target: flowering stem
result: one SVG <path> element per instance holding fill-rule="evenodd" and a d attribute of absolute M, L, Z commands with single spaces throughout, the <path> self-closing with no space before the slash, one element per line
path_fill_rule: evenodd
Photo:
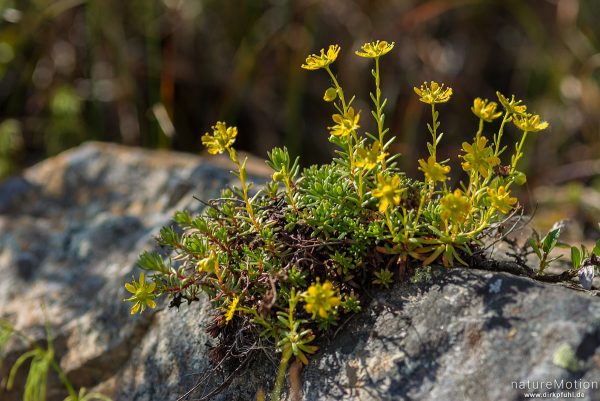
<path fill-rule="evenodd" d="M 260 227 L 257 220 L 251 203 L 248 196 L 248 186 L 246 180 L 246 170 L 245 166 L 246 162 L 242 163 L 239 162 L 234 148 L 228 148 L 229 153 L 231 160 L 235 163 L 238 168 L 239 176 L 241 183 L 243 199 L 245 203 L 245 207 L 248 214 L 257 232 L 260 232 Z"/>
<path fill-rule="evenodd" d="M 363 198 L 363 172 L 361 171 L 359 171 L 358 176 L 358 190 L 359 202 L 360 206 L 362 206 Z"/>
<path fill-rule="evenodd" d="M 479 122 L 479 126 L 478 130 L 476 134 L 475 141 L 477 144 L 477 141 L 480 137 L 482 133 L 484 124 L 483 118 L 482 120 L 480 117 Z"/>
<path fill-rule="evenodd" d="M 421 215 L 422 211 L 425 201 L 425 195 L 422 190 L 421 192 L 421 196 L 419 204 L 416 215 L 415 221 L 418 222 Z"/>
<path fill-rule="evenodd" d="M 384 134 L 385 136 L 384 125 L 383 106 L 381 103 L 380 74 L 379 63 L 379 57 L 375 57 L 375 69 L 373 73 L 374 78 L 375 82 L 375 96 L 371 95 L 375 108 L 375 112 L 373 115 L 376 121 L 378 131 L 378 135 L 380 146 L 380 154 L 383 155 L 385 151 L 384 146 Z M 386 161 L 383 158 L 382 163 L 384 169 L 385 167 Z"/>
<path fill-rule="evenodd" d="M 502 120 L 498 133 L 495 137 L 495 149 L 494 156 L 499 156 L 500 152 L 500 148 L 501 140 L 503 134 L 504 126 L 509 119 L 509 113 L 510 112 L 506 111 Z"/>
<path fill-rule="evenodd" d="M 473 184 L 473 171 L 471 171 L 469 175 L 469 184 L 467 189 L 466 194 L 470 194 L 472 190 Z"/>
<path fill-rule="evenodd" d="M 336 89 L 338 95 L 342 104 L 342 113 L 344 116 L 347 114 L 349 106 L 346 103 L 343 91 L 331 69 L 326 65 L 325 69 L 329 74 Z M 352 138 L 348 136 L 348 154 L 350 165 L 350 174 L 354 182 L 354 159 L 352 142 Z"/>
<path fill-rule="evenodd" d="M 479 188 L 480 175 L 478 170 L 472 170 L 470 174 L 470 176 L 469 185 L 467 190 L 467 194 L 471 193 L 472 195 L 471 200 L 473 201 L 474 198 Z"/>
<path fill-rule="evenodd" d="M 351 136 L 348 136 L 349 146 L 349 158 L 351 166 L 351 175 L 354 181 L 355 176 L 354 171 L 355 166 L 354 149 L 352 139 L 354 139 L 354 144 L 358 144 L 359 142 L 358 137 L 355 130 L 351 131 Z"/>
<path fill-rule="evenodd" d="M 395 229 L 391 221 L 391 218 L 389 213 L 389 209 L 386 209 L 384 213 L 385 214 L 386 222 L 387 225 L 389 230 L 390 230 L 392 237 L 395 237 L 396 233 Z"/>
<path fill-rule="evenodd" d="M 432 127 L 431 132 L 433 141 L 432 145 L 432 149 L 430 149 L 430 155 L 434 157 L 435 160 L 436 158 L 437 142 L 437 115 L 435 109 L 435 103 L 431 103 L 432 121 Z"/>
<path fill-rule="evenodd" d="M 471 231 L 463 234 L 466 236 L 471 237 L 472 237 L 478 234 L 482 231 L 489 226 L 489 221 L 493 214 L 495 210 L 492 206 L 483 217 L 482 221 L 481 221 L 479 226 Z"/>
<path fill-rule="evenodd" d="M 336 90 L 342 104 L 343 114 L 346 114 L 348 107 L 345 101 L 343 90 L 339 84 L 335 76 L 332 72 L 328 65 L 327 67 L 326 65 L 325 70 L 327 71 L 331 78 L 333 83 L 336 88 Z"/>
<path fill-rule="evenodd" d="M 353 180 L 354 182 L 354 157 L 354 153 L 352 143 L 352 139 L 349 135 L 348 140 L 348 154 L 350 165 L 350 173 Z"/>
<path fill-rule="evenodd" d="M 409 239 L 411 233 L 410 232 L 408 226 L 408 212 L 404 206 L 402 207 L 403 215 L 403 219 L 404 233 L 404 237 L 405 241 Z"/>
<path fill-rule="evenodd" d="M 375 73 L 374 75 L 376 88 L 375 101 L 374 100 L 376 111 L 376 121 L 378 129 L 379 141 L 383 147 L 383 126 L 381 117 L 382 115 L 382 110 L 380 101 L 381 95 L 380 83 L 379 64 L 379 60 L 378 56 L 375 60 Z"/>
<path fill-rule="evenodd" d="M 526 139 L 528 132 L 529 131 L 523 131 L 523 135 L 520 142 L 519 143 L 516 148 L 516 152 L 512 159 L 511 168 L 511 174 L 515 172 L 518 161 L 522 158 L 523 154 L 522 152 L 522 148 Z"/>

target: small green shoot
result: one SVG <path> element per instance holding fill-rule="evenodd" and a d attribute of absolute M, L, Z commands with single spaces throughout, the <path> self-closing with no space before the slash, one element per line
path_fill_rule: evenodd
<path fill-rule="evenodd" d="M 563 247 L 568 247 L 568 245 L 559 242 L 559 238 L 561 234 L 561 230 L 563 229 L 562 225 L 556 224 L 544 237 L 540 237 L 539 233 L 535 230 L 533 230 L 528 242 L 535 254 L 539 258 L 538 273 L 539 275 L 543 275 L 547 267 L 554 261 L 560 259 L 563 255 L 559 255 L 554 257 L 550 256 L 551 252 L 558 246 Z"/>

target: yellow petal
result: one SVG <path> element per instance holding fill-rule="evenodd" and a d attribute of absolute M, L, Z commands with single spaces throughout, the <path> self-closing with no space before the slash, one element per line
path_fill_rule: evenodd
<path fill-rule="evenodd" d="M 379 206 L 379 211 L 382 213 L 384 213 L 387 209 L 389 206 L 389 202 L 386 198 L 382 198 L 380 201 Z"/>
<path fill-rule="evenodd" d="M 130 312 L 132 315 L 137 313 L 140 308 L 141 304 L 138 302 L 137 301 L 131 309 L 131 312 Z"/>

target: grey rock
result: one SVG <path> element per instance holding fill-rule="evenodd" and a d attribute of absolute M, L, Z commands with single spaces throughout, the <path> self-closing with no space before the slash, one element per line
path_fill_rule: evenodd
<path fill-rule="evenodd" d="M 122 285 L 140 271 L 135 265 L 138 254 L 155 246 L 152 238 L 162 226 L 169 223 L 175 210 L 201 211 L 202 204 L 193 198 L 209 199 L 216 197 L 222 188 L 235 182 L 229 171 L 233 167 L 222 157 L 205 158 L 171 152 L 148 151 L 98 143 L 89 143 L 41 163 L 27 170 L 22 176 L 0 183 L 0 317 L 8 319 L 24 332 L 43 342 L 45 320 L 41 307 L 42 301 L 46 306 L 60 362 L 75 386 L 83 386 L 101 391 L 117 400 L 166 400 L 184 392 L 194 384 L 198 373 L 207 368 L 207 340 L 203 327 L 210 313 L 205 300 L 182 310 L 162 310 L 140 316 L 130 316 L 127 304 L 121 300 L 129 296 Z M 21 399 L 21 392 L 4 390 L 10 364 L 25 350 L 22 344 L 16 342 L 9 347 L 6 361 L 0 369 L 0 400 L 8 401 Z M 250 159 L 249 172 L 259 179 L 267 174 L 265 163 Z M 62 400 L 66 395 L 55 380 L 50 380 L 49 400 Z M 25 378 L 25 368 L 17 381 L 17 389 L 21 388 Z"/>
<path fill-rule="evenodd" d="M 188 398 L 198 399 L 223 383 L 231 371 L 211 370 L 208 354 L 211 342 L 203 329 L 212 313 L 206 300 L 168 310 L 165 304 L 141 316 L 130 316 L 123 283 L 139 270 L 134 266 L 139 253 L 154 246 L 152 238 L 177 209 L 200 211 L 203 206 L 192 197 L 207 199 L 217 196 L 220 189 L 233 182 L 225 158 L 205 158 L 169 152 L 154 152 L 92 142 L 38 164 L 19 177 L 0 184 L 0 314 L 40 341 L 44 339 L 44 316 L 39 305 L 45 302 L 59 360 L 74 385 L 105 393 L 116 401 L 175 401 L 204 377 L 208 381 Z M 363 311 L 342 323 L 330 338 L 320 340 L 320 351 L 301 372 L 302 400 L 477 400 L 522 400 L 528 384 L 530 388 L 541 381 L 600 385 L 600 300 L 591 292 L 574 290 L 500 272 L 436 268 L 415 283 L 407 282 L 377 293 L 363 305 Z M 260 355 L 242 373 L 232 378 L 231 384 L 210 399 L 217 401 L 253 401 L 260 386 L 268 392 L 277 368 L 277 355 Z M 0 400 L 21 400 L 20 392 L 3 390 L 9 365 L 26 349 L 16 341 L 9 346 L 6 362 L 0 370 Z M 66 395 L 55 378 L 50 380 L 49 401 L 62 400 Z M 268 174 L 262 162 L 251 159 L 249 166 L 256 178 Z M 600 400 L 600 389 L 570 390 L 584 392 L 584 400 Z M 18 385 L 25 381 L 22 373 Z"/>
<path fill-rule="evenodd" d="M 518 388 L 520 383 L 561 380 L 573 383 L 585 380 L 598 382 L 600 378 L 600 303 L 598 298 L 555 285 L 543 285 L 532 280 L 507 274 L 463 269 L 435 270 L 431 281 L 416 287 L 407 283 L 380 294 L 366 309 L 376 313 L 363 313 L 346 326 L 332 342 L 322 350 L 321 355 L 304 373 L 304 400 L 523 400 L 525 391 Z M 566 343 L 572 347 L 581 369 L 575 373 L 553 364 L 555 354 Z M 584 392 L 587 400 L 600 400 L 600 390 Z M 497 283 L 501 283 L 501 291 L 496 291 Z"/>

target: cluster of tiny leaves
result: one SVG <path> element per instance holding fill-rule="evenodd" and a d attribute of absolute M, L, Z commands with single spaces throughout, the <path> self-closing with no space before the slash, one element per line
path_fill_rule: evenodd
<path fill-rule="evenodd" d="M 390 155 L 390 147 L 395 139 L 386 127 L 380 75 L 380 59 L 393 49 L 394 43 L 378 41 L 364 44 L 356 54 L 371 61 L 374 89 L 371 95 L 372 111 L 364 113 L 354 108 L 354 97 L 347 96 L 331 69 L 341 49 L 335 45 L 309 56 L 301 68 L 325 71 L 332 85 L 324 91 L 323 100 L 334 107 L 328 138 L 338 148 L 336 155 L 329 164 L 300 169 L 298 159 L 291 156 L 286 148 L 275 148 L 269 153 L 267 163 L 274 171 L 271 180 L 257 191 L 247 179 L 246 160 L 240 161 L 233 145 L 239 130 L 220 121 L 201 139 L 211 154 L 226 153 L 235 165 L 240 185 L 224 190 L 220 198 L 209 201 L 203 215 L 193 215 L 186 211 L 176 212 L 173 225 L 161 229 L 157 243 L 168 251 L 141 254 L 139 265 L 146 272 L 126 285 L 134 313 L 156 305 L 155 298 L 170 297 L 172 307 L 195 300 L 206 293 L 216 312 L 207 331 L 227 346 L 221 353 L 233 352 L 236 342 L 231 338 L 241 331 L 255 336 L 281 353 L 283 362 L 293 357 L 305 364 L 317 348 L 313 342 L 317 335 L 338 324 L 343 316 L 359 310 L 363 290 L 373 287 L 387 287 L 400 277 L 399 271 L 406 266 L 427 266 L 435 262 L 447 266 L 468 265 L 469 256 L 489 228 L 504 219 L 518 207 L 517 199 L 511 196 L 511 187 L 525 183 L 525 175 L 517 169 L 527 134 L 544 130 L 549 125 L 537 115 L 530 114 L 520 100 L 497 93 L 498 101 L 476 98 L 471 109 L 480 123 L 472 141 L 464 143 L 454 163 L 466 173 L 456 185 L 450 186 L 451 161 L 438 158 L 437 148 L 444 135 L 441 131 L 438 107 L 451 100 L 452 88 L 432 81 L 414 88 L 416 95 L 430 110 L 428 153 L 419 163 L 422 180 L 409 179 L 397 166 L 398 155 Z M 510 155 L 504 154 L 508 147 L 502 144 L 503 133 L 512 124 L 523 134 Z M 361 129 L 367 118 L 374 118 L 373 133 Z"/>

